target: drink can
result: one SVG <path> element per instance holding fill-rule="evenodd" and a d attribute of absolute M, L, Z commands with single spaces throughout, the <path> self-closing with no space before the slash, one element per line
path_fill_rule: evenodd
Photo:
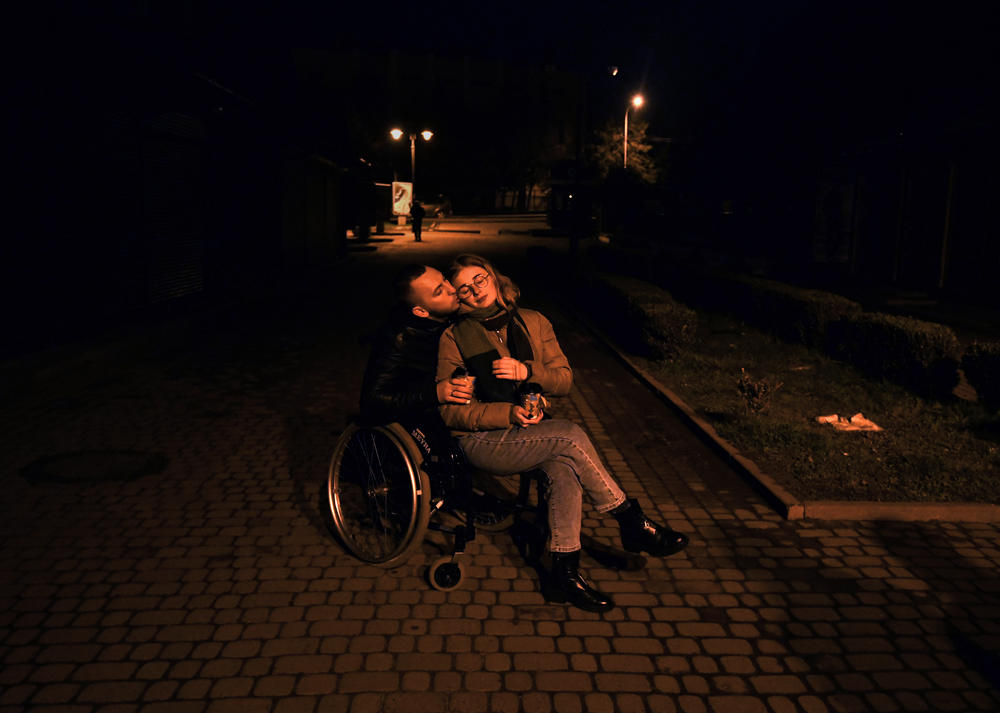
<path fill-rule="evenodd" d="M 453 371 L 452 376 L 453 379 L 464 379 L 467 384 L 472 388 L 474 387 L 476 377 L 470 374 L 464 366 L 459 366 Z"/>
<path fill-rule="evenodd" d="M 538 417 L 540 409 L 540 394 L 536 393 L 525 393 L 522 398 L 522 406 L 527 413 L 529 419 L 534 419 Z"/>
<path fill-rule="evenodd" d="M 535 419 L 541 414 L 541 389 L 538 384 L 530 383 L 523 386 L 521 392 L 521 405 L 527 413 L 529 419 Z"/>

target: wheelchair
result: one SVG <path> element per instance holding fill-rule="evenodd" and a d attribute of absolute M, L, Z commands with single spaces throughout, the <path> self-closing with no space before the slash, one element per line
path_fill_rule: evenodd
<path fill-rule="evenodd" d="M 331 527 L 348 552 L 359 560 L 386 569 L 404 563 L 420 546 L 429 529 L 453 536 L 453 553 L 434 559 L 426 575 L 432 588 L 446 592 L 458 588 L 465 574 L 464 547 L 476 537 L 476 531 L 501 532 L 511 528 L 524 511 L 545 512 L 539 505 L 529 505 L 532 481 L 538 486 L 538 504 L 543 500 L 541 471 L 524 472 L 513 485 L 503 476 L 488 475 L 469 467 L 460 449 L 449 436 L 447 447 L 438 442 L 433 446 L 420 428 L 408 429 L 400 424 L 364 425 L 352 420 L 336 441 L 325 486 Z M 439 514 L 447 513 L 459 523 L 453 527 L 440 522 Z"/>

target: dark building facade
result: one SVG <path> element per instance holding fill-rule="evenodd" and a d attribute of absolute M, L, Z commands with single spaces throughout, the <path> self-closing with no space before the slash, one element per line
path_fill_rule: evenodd
<path fill-rule="evenodd" d="M 15 165 L 19 177 L 10 252 L 4 261 L 5 287 L 20 306 L 9 319 L 3 354 L 15 354 L 84 337 L 106 328 L 232 294 L 247 294 L 286 272 L 342 254 L 346 247 L 340 195 L 344 173 L 339 163 L 299 144 L 263 101 L 211 72 L 210 66 L 171 39 L 151 34 L 146 21 L 95 34 L 67 32 L 54 36 L 19 88 Z"/>

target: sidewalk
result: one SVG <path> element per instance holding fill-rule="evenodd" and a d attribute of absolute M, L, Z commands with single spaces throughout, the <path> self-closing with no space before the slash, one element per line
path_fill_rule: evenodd
<path fill-rule="evenodd" d="M 469 549 L 468 578 L 454 593 L 434 592 L 421 577 L 438 550 L 432 537 L 409 563 L 388 571 L 362 565 L 342 553 L 321 522 L 319 492 L 334 435 L 354 409 L 366 351 L 357 343 L 386 305 L 365 300 L 404 261 L 440 262 L 461 250 L 483 251 L 516 276 L 527 271 L 526 248 L 566 249 L 563 239 L 425 233 L 421 245 L 399 236 L 371 252 L 355 253 L 321 284 L 300 286 L 271 308 L 251 315 L 227 310 L 179 343 L 151 342 L 96 382 L 56 388 L 5 406 L 2 416 L 0 630 L 0 712 L 155 713 L 434 711 L 517 713 L 650 711 L 761 713 L 844 711 L 1000 711 L 1000 531 L 995 525 L 952 523 L 866 523 L 783 519 L 587 332 L 525 285 L 525 304 L 546 310 L 575 369 L 577 387 L 560 408 L 586 427 L 612 470 L 643 505 L 692 537 L 687 551 L 634 572 L 615 572 L 586 561 L 588 574 L 616 597 L 620 607 L 603 616 L 544 602 L 535 576 L 507 535 L 481 533 Z M 167 456 L 162 473 L 102 482 L 93 464 L 125 451 Z M 74 482 L 28 482 L 20 469 L 56 454 L 68 454 L 59 472 Z M 614 522 L 587 509 L 583 527 L 600 542 L 616 543 Z"/>

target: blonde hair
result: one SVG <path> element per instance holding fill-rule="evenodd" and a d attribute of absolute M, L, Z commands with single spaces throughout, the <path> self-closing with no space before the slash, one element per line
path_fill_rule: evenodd
<path fill-rule="evenodd" d="M 447 278 L 451 281 L 459 271 L 466 267 L 475 266 L 482 268 L 494 281 L 497 287 L 498 303 L 506 309 L 511 309 L 517 306 L 517 301 L 520 295 L 520 289 L 510 278 L 496 270 L 486 258 L 473 254 L 461 254 L 454 258 L 447 269 Z"/>

